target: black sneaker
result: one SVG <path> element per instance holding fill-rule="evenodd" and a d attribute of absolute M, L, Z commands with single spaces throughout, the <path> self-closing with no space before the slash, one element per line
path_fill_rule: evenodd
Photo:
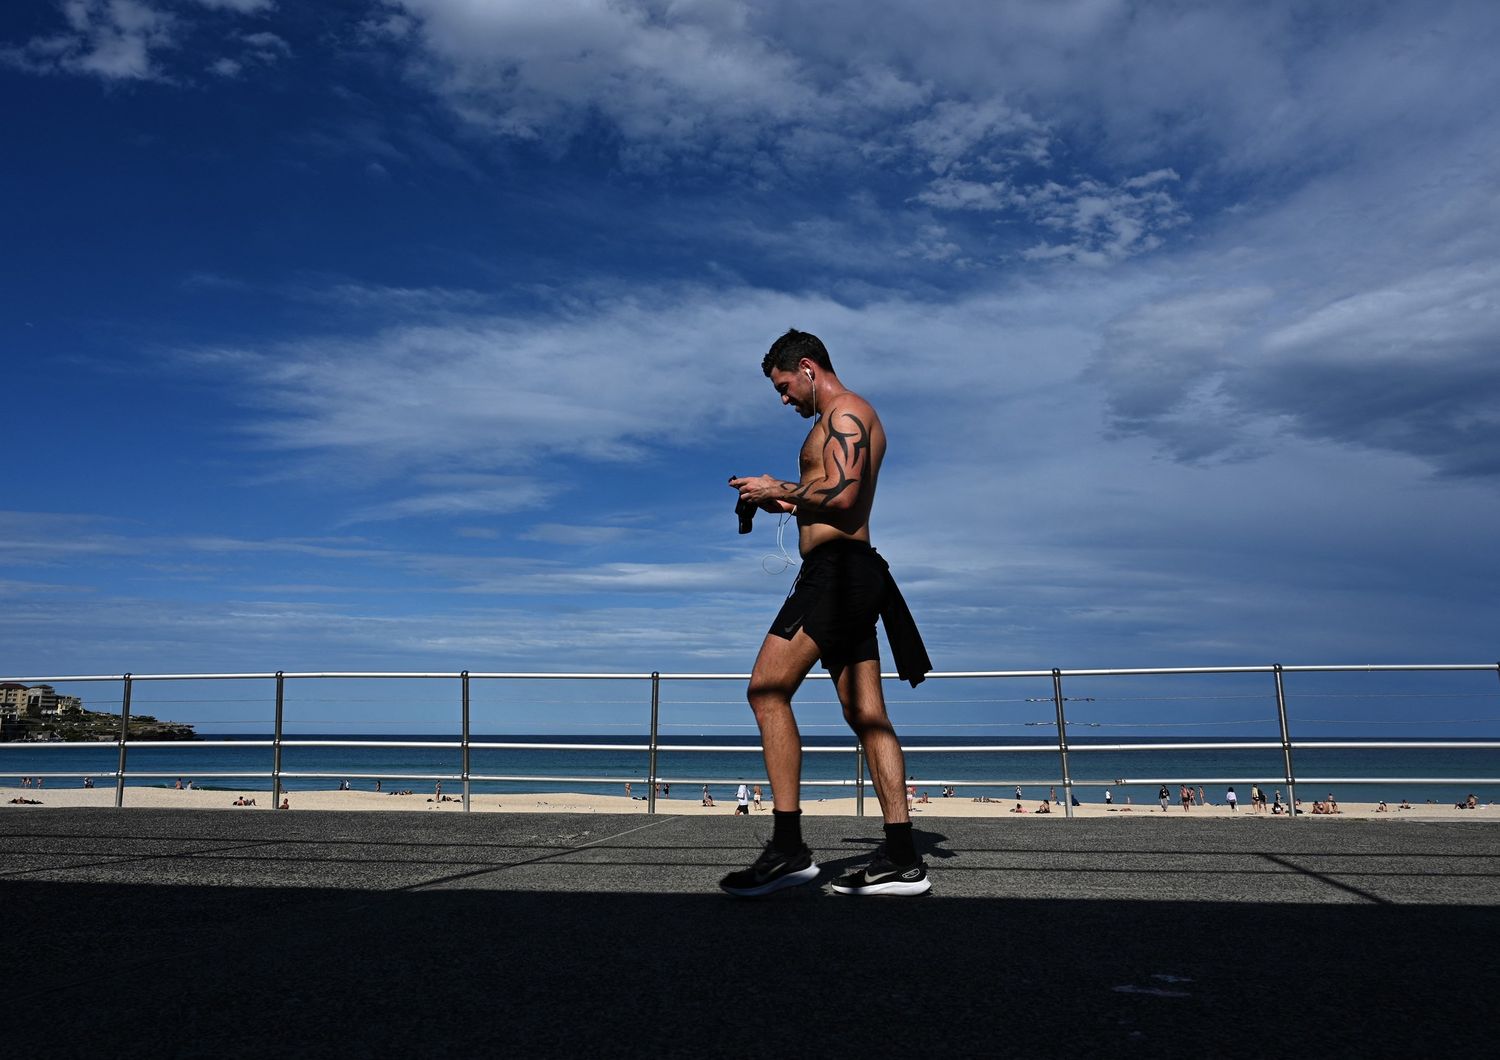
<path fill-rule="evenodd" d="M 931 889 L 925 864 L 920 858 L 910 865 L 898 865 L 887 859 L 883 845 L 864 868 L 851 871 L 834 882 L 831 887 L 835 893 L 853 895 L 887 895 L 912 896 L 924 894 Z"/>
<path fill-rule="evenodd" d="M 805 844 L 797 852 L 789 854 L 776 849 L 768 842 L 763 852 L 749 868 L 727 874 L 720 882 L 720 887 L 729 894 L 742 897 L 759 897 L 787 887 L 810 882 L 818 877 L 819 869 Z"/>

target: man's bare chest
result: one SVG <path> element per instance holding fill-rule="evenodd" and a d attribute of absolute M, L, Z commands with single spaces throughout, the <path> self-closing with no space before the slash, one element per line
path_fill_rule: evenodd
<path fill-rule="evenodd" d="M 800 452 L 799 465 L 802 480 L 806 480 L 809 473 L 820 473 L 822 469 L 823 431 L 821 422 L 810 431 L 803 444 Z"/>

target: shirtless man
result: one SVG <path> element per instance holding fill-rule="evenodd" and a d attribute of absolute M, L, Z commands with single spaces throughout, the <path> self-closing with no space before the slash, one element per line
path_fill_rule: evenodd
<path fill-rule="evenodd" d="M 847 722 L 863 744 L 884 818 L 885 841 L 867 864 L 832 883 L 836 893 L 917 895 L 931 889 L 925 865 L 915 852 L 904 788 L 904 754 L 885 710 L 875 624 L 877 615 L 885 623 L 899 675 L 915 687 L 932 668 L 916 628 L 885 563 L 870 545 L 869 519 L 887 439 L 882 425 L 870 403 L 841 384 L 820 339 L 792 329 L 775 342 L 761 365 L 783 403 L 814 423 L 801 449 L 799 480 L 787 482 L 768 475 L 728 480 L 743 500 L 767 512 L 796 514 L 803 563 L 792 590 L 764 640 L 746 693 L 759 727 L 773 798 L 773 837 L 758 860 L 748 868 L 728 874 L 720 883 L 726 892 L 748 898 L 817 879 L 819 870 L 800 834 L 801 738 L 790 704 L 794 694 L 819 658 L 832 677 Z"/>

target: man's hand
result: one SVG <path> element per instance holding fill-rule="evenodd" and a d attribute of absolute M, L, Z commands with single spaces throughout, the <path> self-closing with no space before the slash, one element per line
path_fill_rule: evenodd
<path fill-rule="evenodd" d="M 782 499 L 788 491 L 788 484 L 776 479 L 769 475 L 762 475 L 756 477 L 748 478 L 730 477 L 728 484 L 738 490 L 741 499 L 756 505 L 760 509 L 772 513 L 793 512 L 797 506 L 792 502 Z"/>

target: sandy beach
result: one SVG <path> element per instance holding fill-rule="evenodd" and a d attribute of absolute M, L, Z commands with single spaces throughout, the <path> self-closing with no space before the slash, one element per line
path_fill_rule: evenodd
<path fill-rule="evenodd" d="M 292 811 L 345 810 L 463 813 L 459 797 L 447 793 L 445 801 L 436 801 L 430 790 L 407 795 L 351 790 L 285 792 Z M 646 813 L 646 800 L 616 795 L 572 793 L 498 794 L 486 793 L 472 796 L 473 812 Z M 269 791 L 206 790 L 127 786 L 124 807 L 161 807 L 248 812 L 272 809 Z M 1341 804 L 1337 815 L 1312 815 L 1310 801 L 1303 801 L 1303 820 L 1321 821 L 1348 819 L 1384 820 L 1500 821 L 1500 808 L 1487 803 L 1474 810 L 1461 810 L 1451 805 L 1413 804 L 1411 809 L 1380 812 L 1373 803 Z M 1066 816 L 1062 805 L 1053 804 L 1050 813 L 1037 813 L 1040 801 L 1024 800 L 1025 813 L 1015 813 L 1015 800 L 982 802 L 964 798 L 945 798 L 913 806 L 913 819 L 951 817 L 995 817 L 1013 821 L 1048 820 Z M 0 808 L 11 810 L 114 806 L 114 786 L 100 786 L 92 789 L 0 787 Z M 1164 813 L 1156 804 L 1123 806 L 1086 803 L 1072 809 L 1075 817 L 1113 817 L 1127 820 L 1154 817 L 1190 818 L 1208 816 L 1250 821 L 1278 821 L 1283 819 L 1268 812 L 1257 813 L 1244 806 L 1232 811 L 1225 805 L 1194 805 L 1188 812 L 1175 803 Z M 695 798 L 658 798 L 656 808 L 658 814 L 698 815 L 733 814 L 736 806 L 732 796 L 706 808 Z M 802 808 L 807 815 L 855 815 L 857 801 L 852 797 L 803 799 Z M 879 806 L 872 794 L 865 799 L 866 816 L 879 816 Z M 256 800 L 254 808 L 233 805 L 240 795 Z M 768 799 L 763 810 L 750 813 L 770 819 Z M 16 798 L 35 800 L 41 805 L 14 804 Z"/>

